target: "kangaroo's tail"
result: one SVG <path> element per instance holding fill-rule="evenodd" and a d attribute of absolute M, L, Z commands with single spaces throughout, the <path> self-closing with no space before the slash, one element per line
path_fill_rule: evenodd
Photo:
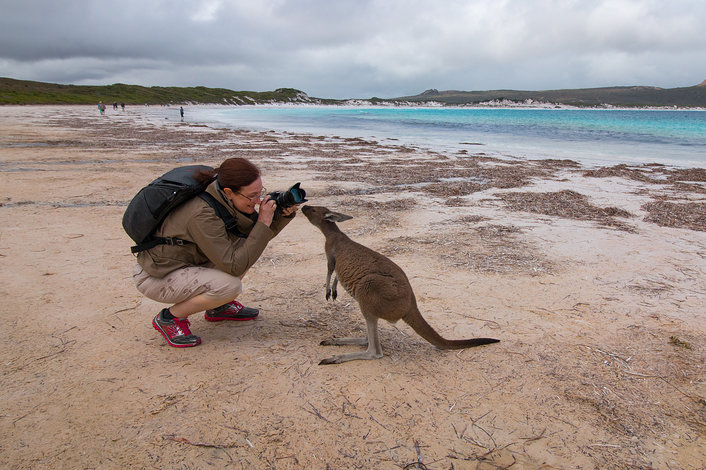
<path fill-rule="evenodd" d="M 461 349 L 499 342 L 501 340 L 489 338 L 477 338 L 457 340 L 449 340 L 442 337 L 429 325 L 415 306 L 412 311 L 402 319 L 419 335 L 433 345 L 441 349 Z"/>

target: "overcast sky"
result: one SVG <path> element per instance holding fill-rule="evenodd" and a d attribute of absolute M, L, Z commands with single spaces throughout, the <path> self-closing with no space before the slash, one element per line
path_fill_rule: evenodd
<path fill-rule="evenodd" d="M 316 97 L 345 98 L 394 97 L 417 94 L 429 88 L 467 90 L 510 89 L 534 90 L 622 85 L 649 85 L 667 88 L 695 85 L 706 79 L 706 0 L 237 0 L 0 0 L 0 77 L 84 85 L 123 83 L 151 86 L 201 86 L 260 91 L 292 86 Z"/>

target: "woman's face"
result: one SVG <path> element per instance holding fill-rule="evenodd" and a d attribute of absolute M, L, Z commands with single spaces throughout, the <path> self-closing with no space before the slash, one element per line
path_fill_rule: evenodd
<path fill-rule="evenodd" d="M 231 191 L 228 187 L 224 191 L 227 196 L 238 210 L 246 214 L 251 214 L 255 212 L 255 207 L 260 203 L 263 190 L 263 186 L 261 178 L 259 176 L 254 182 L 246 186 L 241 187 L 238 191 Z"/>

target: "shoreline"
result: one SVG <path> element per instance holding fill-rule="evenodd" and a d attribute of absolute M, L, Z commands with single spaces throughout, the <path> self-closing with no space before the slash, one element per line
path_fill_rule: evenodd
<path fill-rule="evenodd" d="M 703 434 L 706 429 L 705 342 L 706 266 L 704 169 L 617 166 L 589 169 L 567 160 L 503 161 L 491 157 L 457 158 L 427 149 L 360 139 L 226 129 L 150 117 L 135 108 L 119 119 L 103 119 L 83 107 L 0 108 L 0 227 L 2 314 L 8 340 L 0 355 L 4 367 L 0 434 L 6 466 L 15 467 L 177 466 L 240 465 L 250 468 L 400 468 L 422 457 L 442 469 L 477 465 L 568 468 L 641 467 L 698 469 L 706 459 Z M 321 367 L 317 361 L 332 354 L 321 339 L 362 333 L 365 325 L 355 302 L 343 291 L 335 304 L 324 300 L 325 260 L 322 235 L 300 215 L 274 240 L 244 280 L 243 303 L 262 309 L 259 320 L 239 325 L 210 324 L 195 315 L 191 328 L 204 342 L 188 352 L 168 347 L 149 323 L 161 306 L 142 297 L 132 285 L 130 243 L 120 224 L 124 206 L 142 186 L 174 166 L 196 162 L 214 164 L 234 155 L 250 158 L 262 169 L 267 189 L 283 189 L 300 180 L 310 201 L 355 216 L 339 227 L 352 238 L 390 257 L 406 271 L 424 316 L 445 338 L 499 337 L 499 345 L 452 352 L 434 349 L 404 324 L 380 324 L 384 359 Z"/>
<path fill-rule="evenodd" d="M 312 135 L 343 136 L 350 138 L 362 138 L 381 142 L 394 141 L 410 146 L 426 147 L 430 151 L 437 151 L 449 155 L 482 153 L 496 158 L 534 160 L 551 159 L 571 159 L 591 168 L 619 164 L 637 165 L 655 163 L 681 168 L 700 168 L 706 165 L 696 147 L 685 146 L 672 138 L 667 144 L 654 135 L 649 142 L 641 142 L 637 135 L 629 136 L 631 145 L 622 140 L 601 141 L 600 132 L 595 137 L 599 141 L 589 141 L 581 137 L 574 139 L 570 134 L 567 140 L 558 141 L 551 134 L 523 137 L 521 128 L 531 124 L 535 118 L 517 116 L 520 136 L 492 130 L 475 132 L 469 122 L 468 133 L 448 133 L 444 131 L 445 117 L 439 116 L 431 120 L 431 126 L 410 127 L 394 120 L 376 126 L 356 117 L 356 112 L 370 112 L 392 109 L 383 107 L 336 107 L 340 112 L 325 106 L 258 106 L 241 107 L 199 106 L 187 112 L 187 121 L 197 122 L 216 127 L 243 128 L 256 131 L 268 131 L 274 128 L 278 132 L 307 133 Z M 530 109 L 511 109 L 450 108 L 442 110 L 433 110 L 439 113 L 456 110 L 493 112 L 512 111 L 520 113 L 537 111 Z M 350 122 L 350 127 L 342 129 L 334 124 L 340 120 Z M 494 127 L 502 126 L 503 122 L 490 117 Z M 302 116 L 297 109 L 311 110 L 312 115 L 305 112 Z M 591 126 L 591 119 L 582 114 L 587 121 L 584 125 Z M 696 136 L 689 142 L 695 145 L 699 142 Z M 568 112 L 583 112 L 583 110 L 562 110 Z M 611 133 L 615 131 L 606 128 L 603 132 Z M 625 110 L 608 110 L 607 112 L 620 112 Z M 161 111 L 152 109 L 157 115 Z M 166 118 L 170 111 L 165 111 Z M 399 119 L 406 119 L 406 114 Z M 581 133 L 580 127 L 575 130 Z"/>
<path fill-rule="evenodd" d="M 539 102 L 531 105 L 523 104 L 512 105 L 508 103 L 496 104 L 487 104 L 479 103 L 464 105 L 424 104 L 415 105 L 411 102 L 403 105 L 393 103 L 385 104 L 374 103 L 364 100 L 349 100 L 351 103 L 337 104 L 311 103 L 301 102 L 279 102 L 256 104 L 250 104 L 194 103 L 190 102 L 159 105 L 130 105 L 131 108 L 140 107 L 176 107 L 180 106 L 201 107 L 309 107 L 377 108 L 382 109 L 392 108 L 413 109 L 420 108 L 443 109 L 500 109 L 562 110 L 611 111 L 666 111 L 685 112 L 689 111 L 700 112 L 706 111 L 706 107 L 650 106 L 626 107 L 609 105 L 584 107 L 545 102 Z M 42 104 L 0 104 L 0 110 L 4 107 L 69 107 L 73 106 L 82 107 L 93 107 L 93 105 L 69 104 L 56 104 L 52 105 Z"/>
<path fill-rule="evenodd" d="M 129 121 L 135 117 L 142 122 L 160 126 L 169 123 L 199 128 L 205 126 L 215 130 L 226 128 L 235 132 L 274 133 L 279 135 L 320 139 L 325 138 L 334 141 L 352 141 L 359 140 L 367 145 L 378 144 L 392 148 L 413 148 L 422 152 L 437 153 L 452 158 L 464 158 L 485 157 L 512 162 L 538 162 L 555 160 L 560 161 L 567 160 L 575 163 L 588 171 L 611 167 L 626 167 L 632 170 L 661 167 L 666 169 L 706 171 L 703 162 L 691 161 L 654 161 L 648 158 L 641 161 L 630 160 L 614 161 L 606 157 L 587 157 L 583 158 L 576 156 L 565 158 L 549 155 L 534 154 L 530 155 L 514 155 L 508 151 L 490 150 L 485 148 L 486 144 L 471 142 L 459 142 L 455 145 L 420 143 L 399 138 L 383 137 L 372 135 L 361 137 L 359 133 L 330 133 L 327 129 L 304 131 L 280 130 L 262 127 L 254 128 L 240 127 L 217 121 L 200 121 L 184 120 L 150 112 L 156 106 L 145 106 L 143 107 L 133 107 L 126 113 L 119 110 L 101 117 L 103 119 L 117 118 L 122 121 L 124 117 Z M 76 114 L 88 118 L 93 114 L 93 107 L 84 105 L 65 105 L 88 112 Z M 207 105 L 198 105 L 197 107 L 206 109 L 233 106 Z M 706 180 L 702 177 L 692 182 L 706 184 Z M 51 106 L 34 105 L 38 108 L 63 108 Z M 245 107 L 260 108 L 268 105 L 243 106 Z M 158 109 L 171 108 L 168 106 L 159 106 Z M 20 110 L 24 106 L 15 106 Z M 0 149 L 4 144 L 0 143 Z"/>

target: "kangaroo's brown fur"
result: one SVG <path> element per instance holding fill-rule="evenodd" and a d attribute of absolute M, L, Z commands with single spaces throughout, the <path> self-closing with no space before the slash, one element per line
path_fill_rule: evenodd
<path fill-rule="evenodd" d="M 496 338 L 478 338 L 459 340 L 449 340 L 442 337 L 424 320 L 417 306 L 415 296 L 407 277 L 402 269 L 387 257 L 351 240 L 348 236 L 341 232 L 336 223 L 350 219 L 350 216 L 331 211 L 323 206 L 303 206 L 302 211 L 309 221 L 323 232 L 326 240 L 325 245 L 328 267 L 326 283 L 326 298 L 337 299 L 337 282 L 340 281 L 342 285 L 358 303 L 367 325 L 367 338 L 334 338 L 320 343 L 324 345 L 360 345 L 367 346 L 367 350 L 363 352 L 339 355 L 322 360 L 319 364 L 332 364 L 361 359 L 377 359 L 383 356 L 377 329 L 378 319 L 383 319 L 393 323 L 401 319 L 411 326 L 421 337 L 440 349 L 459 349 L 499 342 Z M 331 285 L 331 278 L 335 269 L 336 276 Z"/>

